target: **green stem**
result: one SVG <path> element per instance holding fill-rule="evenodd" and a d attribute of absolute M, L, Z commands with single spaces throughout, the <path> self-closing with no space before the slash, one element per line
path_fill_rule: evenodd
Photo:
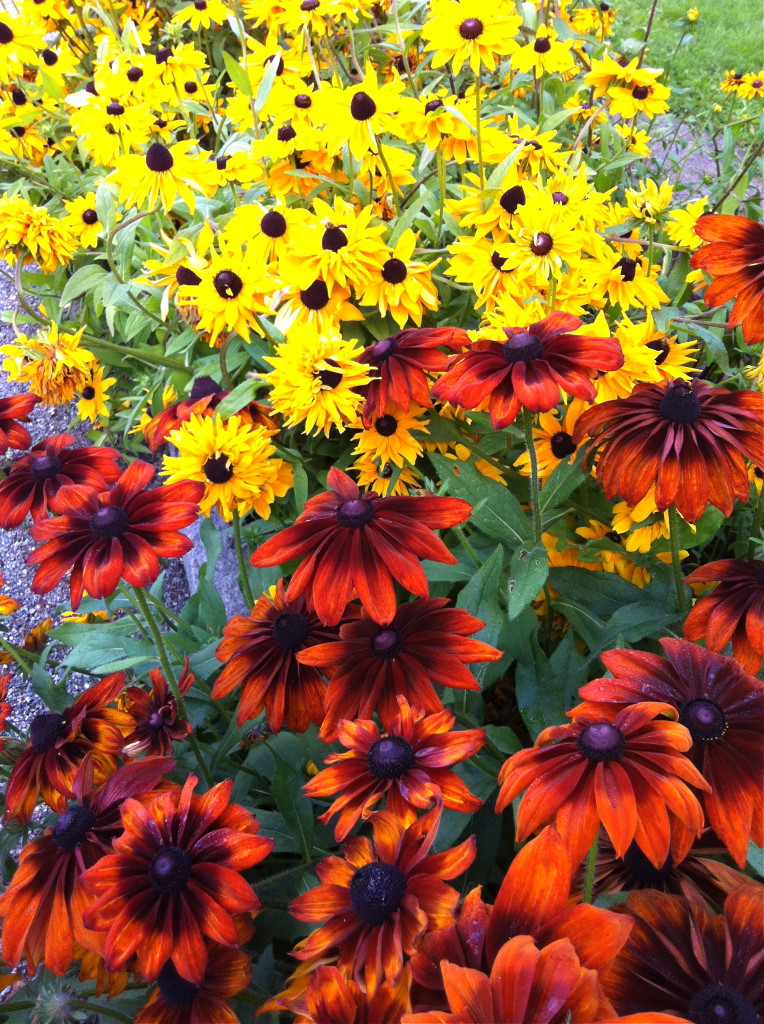
<path fill-rule="evenodd" d="M 764 486 L 757 499 L 750 531 L 748 554 L 749 559 L 754 559 L 757 545 L 757 541 L 764 525 Z"/>
<path fill-rule="evenodd" d="M 537 544 L 542 544 L 542 529 L 540 499 L 540 491 L 537 455 L 533 438 L 533 416 L 530 410 L 524 407 L 522 411 L 525 440 L 530 462 L 530 492 L 533 522 L 534 537 Z"/>
<path fill-rule="evenodd" d="M 229 334 L 224 341 L 219 351 L 219 364 L 224 387 L 229 391 L 233 390 L 234 385 L 227 367 L 226 358 L 228 346 L 234 334 Z"/>
<path fill-rule="evenodd" d="M 172 669 L 164 640 L 147 598 L 142 589 L 133 586 L 131 592 L 150 630 L 165 677 L 173 693 L 181 717 L 189 721 L 183 697 L 180 691 Z M 202 775 L 208 787 L 212 786 L 212 779 L 193 730 L 188 737 L 197 760 Z"/>
<path fill-rule="evenodd" d="M 649 223 L 648 246 L 648 265 L 647 272 L 649 278 L 652 272 L 654 245 L 654 225 Z"/>
<path fill-rule="evenodd" d="M 584 903 L 593 903 L 593 894 L 599 839 L 599 829 L 590 849 L 587 858 L 585 872 L 583 899 Z"/>
<path fill-rule="evenodd" d="M 471 558 L 477 567 L 480 568 L 483 564 L 478 557 L 468 540 L 461 526 L 455 525 L 454 529 Z"/>
<path fill-rule="evenodd" d="M 388 180 L 394 204 L 398 217 L 401 217 L 401 211 L 400 198 L 396 187 L 391 169 L 386 157 L 381 139 L 378 139 L 378 154 L 385 170 Z"/>
<path fill-rule="evenodd" d="M 444 215 L 446 195 L 446 171 L 445 162 L 442 150 L 439 148 L 436 155 L 439 193 L 439 207 L 438 224 L 437 245 L 440 246 L 443 228 Z"/>
<path fill-rule="evenodd" d="M 133 1024 L 134 1018 L 124 1014 L 110 1006 L 101 1004 L 95 1004 L 82 1000 L 73 1000 L 68 1004 L 73 1008 L 88 1011 L 97 1011 L 98 1015 L 105 1016 L 116 1021 L 123 1022 L 123 1024 Z"/>
<path fill-rule="evenodd" d="M 121 346 L 104 340 L 94 335 L 84 332 L 82 336 L 83 340 L 88 342 L 89 346 L 95 349 L 99 349 L 110 354 L 118 356 L 123 359 L 127 356 L 140 360 L 154 366 L 163 367 L 187 372 L 188 368 L 182 361 L 162 355 L 158 355 L 148 350 Z"/>
<path fill-rule="evenodd" d="M 682 614 L 686 614 L 688 608 L 680 559 L 680 552 L 679 535 L 680 529 L 679 514 L 675 505 L 671 504 L 668 509 L 669 517 L 669 528 L 671 555 L 673 572 L 680 610 Z"/>
<path fill-rule="evenodd" d="M 233 509 L 233 524 L 236 554 L 239 568 L 240 580 L 240 587 L 244 597 L 247 600 L 249 609 L 253 609 L 256 602 L 251 586 L 248 575 L 242 540 L 240 515 L 237 509 Z"/>
<path fill-rule="evenodd" d="M 293 875 L 301 873 L 315 866 L 319 862 L 316 860 L 312 860 L 307 863 L 300 863 L 273 874 L 262 880 L 252 884 L 253 890 L 258 891 L 280 881 L 285 878 Z M 257 810 L 254 811 L 256 816 Z"/>
<path fill-rule="evenodd" d="M 17 663 L 23 674 L 28 676 L 31 675 L 31 670 L 28 665 L 23 659 L 18 649 L 13 645 L 0 638 L 0 647 L 8 653 Z"/>
<path fill-rule="evenodd" d="M 476 76 L 476 130 L 479 173 L 481 191 L 485 186 L 485 172 L 483 154 L 481 123 L 481 75 L 479 69 Z"/>

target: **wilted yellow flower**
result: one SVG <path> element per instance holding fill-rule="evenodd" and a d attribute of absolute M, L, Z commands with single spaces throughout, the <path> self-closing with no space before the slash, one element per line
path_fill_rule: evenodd
<path fill-rule="evenodd" d="M 84 327 L 75 334 L 59 333 L 57 325 L 52 322 L 49 330 L 31 338 L 21 335 L 17 336 L 14 343 L 0 346 L 0 350 L 6 357 L 2 365 L 12 380 L 27 384 L 31 392 L 39 396 L 45 405 L 61 405 L 70 402 L 91 380 L 91 364 L 95 362 L 93 354 L 80 346 Z"/>

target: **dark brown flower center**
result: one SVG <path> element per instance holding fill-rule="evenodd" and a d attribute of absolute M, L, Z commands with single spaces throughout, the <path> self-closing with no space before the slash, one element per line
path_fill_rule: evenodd
<path fill-rule="evenodd" d="M 384 437 L 389 437 L 396 433 L 398 426 L 398 422 L 394 416 L 386 414 L 375 420 L 374 426 L 377 433 Z"/>
<path fill-rule="evenodd" d="M 0 44 L 8 45 L 14 40 L 14 34 L 10 27 L 3 22 L 0 22 Z"/>
<path fill-rule="evenodd" d="M 670 422 L 682 424 L 694 422 L 702 414 L 702 408 L 700 402 L 691 385 L 683 381 L 673 381 L 660 401 L 659 408 L 660 415 Z"/>
<path fill-rule="evenodd" d="M 402 649 L 404 644 L 403 634 L 398 630 L 391 628 L 386 628 L 378 633 L 373 639 L 371 644 L 372 652 L 378 659 L 386 661 L 395 659 Z"/>
<path fill-rule="evenodd" d="M 207 0 L 195 0 L 194 6 L 196 10 L 203 11 L 207 9 Z"/>
<path fill-rule="evenodd" d="M 694 741 L 704 743 L 712 742 L 722 737 L 728 729 L 728 722 L 723 710 L 713 701 L 703 698 L 699 698 L 688 701 L 681 706 L 678 721 L 687 728 Z"/>
<path fill-rule="evenodd" d="M 82 390 L 81 395 L 83 399 L 87 401 L 91 401 L 95 398 L 96 394 L 95 388 L 91 385 L 86 385 Z"/>
<path fill-rule="evenodd" d="M 203 470 L 207 480 L 216 485 L 222 485 L 228 482 L 234 475 L 234 470 L 233 465 L 230 459 L 227 455 L 221 453 L 217 453 L 207 458 L 204 464 Z"/>
<path fill-rule="evenodd" d="M 46 66 L 55 66 L 59 59 L 57 54 L 53 50 L 46 48 L 41 53 L 42 58 Z"/>
<path fill-rule="evenodd" d="M 155 60 L 157 64 L 162 64 L 167 63 L 172 54 L 172 49 L 169 47 L 160 47 L 155 54 Z"/>
<path fill-rule="evenodd" d="M 108 539 L 121 536 L 129 527 L 129 519 L 126 513 L 120 506 L 106 506 L 95 512 L 91 518 L 89 525 L 92 535 L 98 539 Z"/>
<path fill-rule="evenodd" d="M 443 103 L 441 99 L 437 98 L 427 102 L 424 107 L 425 113 L 431 113 L 443 107 Z"/>
<path fill-rule="evenodd" d="M 352 907 L 363 923 L 372 927 L 380 926 L 392 916 L 399 908 L 407 888 L 406 877 L 400 869 L 393 865 L 376 862 L 362 866 L 356 871 L 351 880 L 349 888 L 349 894 Z"/>
<path fill-rule="evenodd" d="M 145 156 L 145 161 L 149 169 L 156 173 L 161 173 L 169 170 L 173 167 L 174 161 L 173 157 L 168 148 L 161 143 L 155 142 L 149 148 Z"/>
<path fill-rule="evenodd" d="M 546 37 L 542 37 L 535 40 L 533 48 L 535 52 L 540 54 L 547 53 L 551 50 L 552 46 L 550 40 Z"/>
<path fill-rule="evenodd" d="M 171 1006 L 179 1008 L 191 1006 L 199 991 L 199 987 L 181 976 L 169 959 L 162 968 L 157 978 L 157 985 L 162 996 Z M 197 2 L 204 2 L 204 0 L 197 0 Z"/>
<path fill-rule="evenodd" d="M 594 763 L 615 760 L 619 760 L 626 746 L 625 736 L 618 728 L 607 722 L 593 724 L 585 728 L 577 739 L 577 745 L 579 750 L 589 761 Z"/>
<path fill-rule="evenodd" d="M 377 107 L 376 102 L 366 92 L 360 91 L 352 97 L 350 105 L 350 111 L 351 115 L 355 120 L 362 121 L 368 120 L 376 114 Z"/>
<path fill-rule="evenodd" d="M 630 283 L 634 281 L 636 276 L 637 262 L 627 257 L 623 257 L 615 263 L 614 268 L 619 270 L 622 278 L 625 282 Z"/>
<path fill-rule="evenodd" d="M 761 1019 L 754 1004 L 738 991 L 721 984 L 712 984 L 702 989 L 693 996 L 687 1008 L 686 1015 L 693 1024 L 759 1024 Z"/>
<path fill-rule="evenodd" d="M 371 352 L 372 360 L 377 363 L 385 361 L 393 355 L 397 347 L 397 341 L 395 337 L 388 337 L 377 342 L 373 347 Z"/>
<path fill-rule="evenodd" d="M 84 223 L 88 225 L 92 225 L 98 222 L 98 216 L 96 210 L 92 209 L 87 209 L 83 211 L 81 216 Z"/>
<path fill-rule="evenodd" d="M 536 255 L 543 256 L 547 254 L 552 250 L 554 243 L 552 236 L 548 233 L 543 231 L 534 233 L 530 247 L 532 252 Z"/>
<path fill-rule="evenodd" d="M 291 651 L 302 649 L 310 632 L 310 624 L 307 617 L 297 612 L 283 612 L 275 620 L 272 627 L 272 631 L 274 642 L 283 649 Z"/>
<path fill-rule="evenodd" d="M 339 226 L 330 226 L 325 229 L 322 238 L 322 250 L 336 252 L 348 245 L 348 238 L 344 231 Z"/>
<path fill-rule="evenodd" d="M 283 73 L 285 68 L 283 57 L 280 52 L 278 56 L 278 62 L 276 74 L 279 78 Z M 275 59 L 276 55 L 272 54 L 267 57 L 264 61 L 264 65 L 267 66 Z"/>
<path fill-rule="evenodd" d="M 406 280 L 408 272 L 406 265 L 402 260 L 392 257 L 384 263 L 381 273 L 383 278 L 386 282 L 394 285 L 399 284 Z"/>
<path fill-rule="evenodd" d="M 647 343 L 648 348 L 658 353 L 655 360 L 655 365 L 661 365 L 667 357 L 670 351 L 670 347 L 667 339 L 664 337 Z"/>
<path fill-rule="evenodd" d="M 284 125 L 278 129 L 277 134 L 278 141 L 286 143 L 292 141 L 297 136 L 296 130 L 290 125 Z"/>
<path fill-rule="evenodd" d="M 320 5 L 320 0 L 302 0 L 302 3 L 300 5 L 300 10 L 304 12 L 311 12 L 317 9 Z"/>
<path fill-rule="evenodd" d="M 163 893 L 175 893 L 184 887 L 190 876 L 192 863 L 190 855 L 186 850 L 176 847 L 167 847 L 158 852 L 153 859 L 149 871 L 150 880 L 155 889 Z"/>
<path fill-rule="evenodd" d="M 328 369 L 323 369 L 318 371 L 313 375 L 320 380 L 322 387 L 332 390 L 338 386 L 342 382 L 343 376 L 339 369 L 339 364 L 335 361 L 331 359 L 326 359 L 327 364 L 333 367 L 338 367 L 338 370 Z"/>
<path fill-rule="evenodd" d="M 159 709 L 151 713 L 147 721 L 148 727 L 154 731 L 158 731 L 164 728 L 167 720 L 167 712 L 163 709 Z"/>
<path fill-rule="evenodd" d="M 504 267 L 506 263 L 506 257 L 501 257 L 497 251 L 493 251 L 491 257 L 491 264 L 497 271 L 502 272 Z"/>
<path fill-rule="evenodd" d="M 107 105 L 106 112 L 109 116 L 120 116 L 124 114 L 125 110 L 124 106 L 120 103 L 116 101 L 112 101 L 111 103 Z"/>
<path fill-rule="evenodd" d="M 27 98 L 25 94 L 22 90 L 18 88 L 14 88 L 11 93 L 11 98 L 15 106 L 24 105 L 27 101 Z"/>
<path fill-rule="evenodd" d="M 240 276 L 234 272 L 229 270 L 223 270 L 214 275 L 213 282 L 216 291 L 221 298 L 228 299 L 234 299 L 240 294 L 243 288 L 243 282 Z"/>
<path fill-rule="evenodd" d="M 637 85 L 632 90 L 632 95 L 635 99 L 640 100 L 645 100 L 649 95 L 650 91 L 649 87 L 645 86 L 641 86 Z"/>
<path fill-rule="evenodd" d="M 508 363 L 527 362 L 542 358 L 544 352 L 542 339 L 537 335 L 524 331 L 520 331 L 508 339 L 503 345 L 503 356 Z"/>
<path fill-rule="evenodd" d="M 751 83 L 752 87 L 757 89 L 762 87 L 764 83 L 762 80 L 757 78 Z"/>
<path fill-rule="evenodd" d="M 188 81 L 184 83 L 184 90 L 186 94 L 191 95 L 195 94 L 199 87 L 197 83 L 193 81 Z"/>
<path fill-rule="evenodd" d="M 314 311 L 318 311 L 324 308 L 329 302 L 329 294 L 327 286 L 321 279 L 314 281 L 307 289 L 300 291 L 300 298 L 302 303 L 306 308 Z"/>
<path fill-rule="evenodd" d="M 674 867 L 673 857 L 670 853 L 662 866 L 658 868 L 651 862 L 636 843 L 632 841 L 622 860 L 623 867 L 633 878 L 646 886 L 652 886 L 661 883 L 673 873 Z"/>
<path fill-rule="evenodd" d="M 138 67 L 131 67 L 127 73 L 127 77 L 130 82 L 135 83 L 143 77 L 144 73 L 142 69 Z"/>
<path fill-rule="evenodd" d="M 476 39 L 483 33 L 484 29 L 482 21 L 477 18 L 468 18 L 459 25 L 459 32 L 463 39 L 470 41 Z"/>
<path fill-rule="evenodd" d="M 49 479 L 56 476 L 61 470 L 61 460 L 56 456 L 45 455 L 33 460 L 30 467 L 30 471 L 33 478 L 38 481 Z"/>
<path fill-rule="evenodd" d="M 406 740 L 398 736 L 390 735 L 375 742 L 368 752 L 368 766 L 371 773 L 378 779 L 397 779 L 416 764 L 416 757 L 412 747 Z"/>
<path fill-rule="evenodd" d="M 193 271 L 189 268 L 184 266 L 179 266 L 176 270 L 176 274 L 175 274 L 177 283 L 182 286 L 198 286 L 201 282 L 201 278 Z"/>
<path fill-rule="evenodd" d="M 77 804 L 70 807 L 59 816 L 53 828 L 52 836 L 57 845 L 66 852 L 71 852 L 75 847 L 83 842 L 87 834 L 92 828 L 96 820 L 96 816 L 91 810 Z"/>
<path fill-rule="evenodd" d="M 34 717 L 30 725 L 29 736 L 32 745 L 36 752 L 40 754 L 45 753 L 52 749 L 57 739 L 67 734 L 68 728 L 66 721 L 62 715 L 52 712 L 45 712 Z"/>
<path fill-rule="evenodd" d="M 572 454 L 577 450 L 570 434 L 564 431 L 560 431 L 552 436 L 550 443 L 551 450 L 554 456 L 559 459 L 563 459 Z"/>
<path fill-rule="evenodd" d="M 363 498 L 357 498 L 344 501 L 337 508 L 335 512 L 336 519 L 341 526 L 354 529 L 363 527 L 372 521 L 375 514 L 375 509 L 372 502 Z"/>
<path fill-rule="evenodd" d="M 553 191 L 552 194 L 552 200 L 555 204 L 564 206 L 568 204 L 569 198 L 565 192 L 559 191 Z"/>
<path fill-rule="evenodd" d="M 294 105 L 299 109 L 309 109 L 312 105 L 312 97 L 308 94 L 301 93 L 294 97 Z"/>
<path fill-rule="evenodd" d="M 273 239 L 280 238 L 286 233 L 287 227 L 287 221 L 283 214 L 277 211 L 270 211 L 263 216 L 261 223 L 261 229 L 266 236 Z"/>
<path fill-rule="evenodd" d="M 191 401 L 195 402 L 202 398 L 217 394 L 221 389 L 219 384 L 212 378 L 208 376 L 202 376 L 195 379 L 189 396 Z"/>

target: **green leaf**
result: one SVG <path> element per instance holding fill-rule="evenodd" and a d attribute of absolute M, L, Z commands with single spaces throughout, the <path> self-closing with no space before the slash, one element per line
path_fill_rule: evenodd
<path fill-rule="evenodd" d="M 764 877 L 764 849 L 758 847 L 753 841 L 749 841 L 748 845 L 747 860 L 748 864 L 760 877 Z"/>
<path fill-rule="evenodd" d="M 518 501 L 507 487 L 482 475 L 473 464 L 453 461 L 437 455 L 429 456 L 438 471 L 450 495 L 465 499 L 473 505 L 473 514 L 468 522 L 489 537 L 505 542 L 512 550 L 519 545 L 534 542 L 531 522 Z"/>
<path fill-rule="evenodd" d="M 540 503 L 542 515 L 559 507 L 587 477 L 580 465 L 582 460 L 578 454 L 571 464 L 568 460 L 559 463 L 545 482 L 541 492 Z"/>
<path fill-rule="evenodd" d="M 536 642 L 533 662 L 518 663 L 515 676 L 515 690 L 519 711 L 531 736 L 535 740 L 541 731 L 549 726 L 563 724 L 565 720 L 566 705 L 564 693 L 564 682 L 557 673 Z"/>
<path fill-rule="evenodd" d="M 430 196 L 426 189 L 423 189 L 421 193 L 412 201 L 411 200 L 400 218 L 396 220 L 394 229 L 388 241 L 388 245 L 393 248 L 404 232 L 413 225 L 415 219 Z"/>
<path fill-rule="evenodd" d="M 78 269 L 67 282 L 61 295 L 60 303 L 62 307 L 68 305 L 72 300 L 81 296 L 92 290 L 98 282 L 107 276 L 107 271 L 99 264 L 93 263 Z"/>
<path fill-rule="evenodd" d="M 493 552 L 458 595 L 457 606 L 467 610 L 485 622 L 485 626 L 476 634 L 476 638 L 496 646 L 505 616 L 499 602 L 499 595 L 504 579 L 503 566 L 504 554 L 502 546 L 498 545 Z M 479 679 L 482 673 L 478 671 L 474 673 Z"/>
<path fill-rule="evenodd" d="M 276 755 L 276 766 L 272 782 L 272 791 L 277 808 L 282 816 L 286 825 L 296 840 L 298 848 L 306 862 L 310 860 L 313 848 L 313 834 L 314 820 L 311 800 L 302 794 L 300 789 L 301 781 L 299 775 L 281 758 Z"/>
<path fill-rule="evenodd" d="M 43 702 L 48 710 L 59 714 L 72 704 L 72 699 L 68 693 L 64 684 L 55 684 L 48 672 L 38 663 L 34 663 L 31 672 L 31 682 L 34 691 Z"/>
<path fill-rule="evenodd" d="M 215 410 L 216 415 L 225 420 L 237 413 L 253 400 L 260 385 L 259 381 L 255 379 L 247 379 L 236 386 L 220 403 Z"/>
<path fill-rule="evenodd" d="M 260 809 L 254 811 L 256 818 L 260 825 L 260 835 L 275 841 L 274 852 L 279 853 L 304 853 L 295 835 L 285 824 L 284 818 L 279 812 Z"/>
<path fill-rule="evenodd" d="M 252 88 L 247 73 L 229 53 L 223 51 L 223 58 L 226 69 L 233 83 L 240 92 L 247 97 L 252 97 Z"/>
<path fill-rule="evenodd" d="M 529 549 L 523 548 L 517 551 L 512 557 L 508 585 L 508 618 L 514 619 L 534 600 L 543 587 L 548 575 L 548 557 L 546 549 L 543 545 L 535 545 Z"/>
<path fill-rule="evenodd" d="M 277 55 L 271 59 L 259 87 L 254 104 L 255 113 L 259 114 L 265 105 L 269 97 L 282 60 L 280 49 Z"/>

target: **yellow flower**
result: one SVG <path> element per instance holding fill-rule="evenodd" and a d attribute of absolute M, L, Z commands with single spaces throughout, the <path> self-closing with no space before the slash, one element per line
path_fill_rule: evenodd
<path fill-rule="evenodd" d="M 627 150 L 630 152 L 640 156 L 650 156 L 652 151 L 649 145 L 650 137 L 648 133 L 644 130 L 634 129 L 631 125 L 621 124 L 620 123 L 611 126 L 624 140 L 627 144 Z"/>
<path fill-rule="evenodd" d="M 657 282 L 659 267 L 655 265 L 648 269 L 646 257 L 619 256 L 608 247 L 605 252 L 595 260 L 588 260 L 582 265 L 584 273 L 591 287 L 592 294 L 603 300 L 607 299 L 613 304 L 617 303 L 624 311 L 633 306 L 656 310 L 662 303 L 668 302 L 668 297 Z"/>
<path fill-rule="evenodd" d="M 195 0 L 195 2 L 177 12 L 172 19 L 172 24 L 188 24 L 192 30 L 209 29 L 211 25 L 219 26 L 226 22 L 229 11 L 225 4 L 219 0 Z"/>
<path fill-rule="evenodd" d="M 560 276 L 564 263 L 575 264 L 579 261 L 583 245 L 583 236 L 577 225 L 579 219 L 567 212 L 565 206 L 555 203 L 553 197 L 545 194 L 536 194 L 533 199 L 520 208 L 516 221 L 510 229 L 510 242 L 497 247 L 498 255 L 505 260 L 501 270 L 518 271 L 522 274 L 535 276 L 543 282 L 553 276 Z"/>
<path fill-rule="evenodd" d="M 3 195 L 0 199 L 0 252 L 12 264 L 20 253 L 25 264 L 35 260 L 45 272 L 52 272 L 59 266 L 68 264 L 77 248 L 77 241 L 69 225 L 64 221 L 53 217 L 45 207 L 36 207 L 20 196 Z"/>
<path fill-rule="evenodd" d="M 663 332 L 656 330 L 652 314 L 648 310 L 644 321 L 640 323 L 632 323 L 627 316 L 623 317 L 616 329 L 615 336 L 620 340 L 625 359 L 623 372 L 631 360 L 629 354 L 635 352 L 649 353 L 654 365 L 649 368 L 646 376 L 640 376 L 636 367 L 632 368 L 633 381 L 658 381 L 678 378 L 687 379 L 695 372 L 694 364 L 697 353 L 697 343 L 693 340 L 678 343 L 676 336 L 668 337 Z M 610 374 L 606 374 L 600 379 L 607 378 Z"/>
<path fill-rule="evenodd" d="M 650 119 L 657 115 L 665 113 L 669 108 L 667 101 L 670 94 L 670 88 L 656 82 L 648 85 L 636 84 L 629 87 L 614 86 L 607 90 L 610 101 L 610 110 L 612 115 L 618 115 L 625 120 L 629 120 L 641 112 Z"/>
<path fill-rule="evenodd" d="M 264 358 L 274 367 L 266 378 L 271 387 L 269 398 L 274 410 L 282 415 L 286 426 L 293 426 L 304 422 L 306 434 L 323 432 L 327 437 L 333 425 L 341 432 L 357 418 L 358 411 L 364 399 L 359 390 L 372 379 L 367 366 L 357 361 L 364 348 L 353 340 L 344 340 L 337 330 L 319 330 L 307 323 L 287 333 L 287 341 L 277 347 L 275 356 Z"/>
<path fill-rule="evenodd" d="M 334 330 L 341 321 L 365 319 L 363 315 L 349 300 L 350 292 L 336 284 L 330 289 L 321 278 L 317 278 L 306 288 L 302 289 L 296 285 L 288 285 L 281 291 L 281 304 L 276 315 L 275 326 L 284 333 L 288 333 L 291 328 L 300 325 L 308 325 L 321 331 Z"/>
<path fill-rule="evenodd" d="M 673 189 L 667 179 L 658 186 L 651 178 L 645 181 L 640 180 L 638 189 L 625 189 L 625 196 L 628 208 L 633 216 L 648 223 L 653 225 L 659 222 L 659 214 L 667 208 L 671 201 L 673 194 Z"/>
<path fill-rule="evenodd" d="M 81 247 L 97 247 L 102 229 L 96 210 L 96 195 L 91 191 L 71 201 L 64 202 L 68 215 L 63 221 L 78 239 Z"/>
<path fill-rule="evenodd" d="M 362 429 L 358 434 L 354 454 L 378 458 L 382 464 L 391 463 L 400 467 L 406 462 L 413 464 L 422 453 L 422 444 L 411 432 L 430 433 L 421 417 L 423 410 L 412 402 L 408 412 L 404 412 L 389 401 L 384 414 L 375 418 L 369 429 Z"/>
<path fill-rule="evenodd" d="M 692 7 L 687 10 L 685 16 L 686 20 L 690 23 L 694 23 L 698 21 L 700 17 L 700 12 L 698 8 Z"/>
<path fill-rule="evenodd" d="M 272 457 L 276 450 L 265 427 L 246 424 L 238 414 L 226 420 L 195 414 L 177 430 L 171 432 L 168 439 L 178 450 L 178 456 L 164 456 L 162 473 L 170 483 L 191 480 L 205 483 L 205 492 L 200 503 L 201 512 L 208 517 L 213 508 L 227 521 L 232 520 L 235 509 L 241 516 L 253 511 L 262 518 L 268 519 L 275 499 L 284 495 L 293 485 L 292 469 L 284 460 Z"/>
<path fill-rule="evenodd" d="M 513 5 L 496 4 L 490 0 L 474 0 L 467 8 L 456 0 L 433 0 L 430 6 L 430 14 L 422 29 L 422 37 L 427 41 L 424 49 L 436 51 L 432 60 L 432 68 L 439 68 L 451 60 L 453 73 L 457 74 L 466 62 L 477 75 L 482 65 L 492 71 L 496 69 L 496 59 L 512 54 L 518 47 L 515 37 L 521 27 L 521 20 Z"/>
<path fill-rule="evenodd" d="M 78 402 L 78 412 L 81 419 L 88 419 L 92 422 L 96 421 L 99 416 L 109 418 L 109 412 L 106 403 L 108 389 L 116 382 L 116 378 L 110 377 L 103 379 L 104 367 L 90 364 L 89 368 L 90 376 L 80 391 L 80 396 Z"/>
<path fill-rule="evenodd" d="M 437 288 L 432 283 L 430 266 L 412 258 L 416 244 L 416 235 L 409 229 L 402 233 L 393 251 L 382 264 L 373 268 L 369 279 L 359 297 L 360 304 L 377 306 L 382 317 L 389 313 L 401 329 L 410 318 L 419 327 L 422 322 L 424 308 L 433 311 L 438 309 L 439 301 Z"/>
<path fill-rule="evenodd" d="M 569 42 L 559 42 L 555 30 L 542 24 L 537 30 L 535 40 L 521 47 L 512 55 L 511 63 L 515 71 L 526 74 L 532 72 L 537 78 L 545 74 L 565 73 L 573 69 L 575 65 Z"/>
<path fill-rule="evenodd" d="M 370 489 L 383 496 L 396 495 L 405 495 L 410 493 L 410 488 L 419 486 L 420 481 L 414 470 L 407 466 L 397 468 L 391 463 L 384 463 L 370 456 L 361 456 L 350 466 L 350 470 L 358 473 L 358 483 L 360 487 Z"/>
<path fill-rule="evenodd" d="M 51 323 L 49 330 L 33 337 L 18 336 L 14 343 L 0 346 L 0 351 L 7 357 L 2 365 L 12 380 L 28 384 L 31 392 L 39 396 L 45 405 L 62 405 L 72 401 L 76 393 L 80 392 L 90 378 L 91 365 L 95 360 L 94 354 L 79 346 L 84 327 L 75 334 L 59 334 L 57 324 Z"/>
<path fill-rule="evenodd" d="M 663 226 L 666 233 L 673 243 L 693 250 L 703 244 L 703 240 L 695 233 L 695 226 L 699 217 L 703 214 L 707 201 L 706 196 L 687 204 L 685 209 L 672 210 Z"/>
<path fill-rule="evenodd" d="M 354 158 L 360 161 L 369 149 L 377 151 L 377 136 L 386 130 L 397 136 L 398 130 L 395 115 L 399 108 L 403 85 L 399 78 L 383 85 L 378 85 L 376 73 L 371 63 L 367 63 L 363 80 L 356 86 L 339 88 L 329 87 L 320 90 L 315 97 L 316 117 L 324 123 L 328 147 L 336 151 L 347 144 Z"/>
<path fill-rule="evenodd" d="M 754 73 L 750 73 L 744 76 L 739 84 L 738 93 L 744 99 L 750 100 L 764 96 L 764 70 Z"/>
<path fill-rule="evenodd" d="M 749 366 L 743 367 L 743 372 L 752 382 L 757 389 L 764 392 L 764 350 L 762 350 L 756 362 Z"/>
<path fill-rule="evenodd" d="M 226 227 L 225 236 L 227 241 L 236 246 L 247 245 L 247 255 L 258 265 L 266 266 L 297 244 L 300 238 L 312 220 L 309 211 L 296 207 L 289 207 L 280 199 L 272 207 L 267 208 L 258 202 L 247 203 L 237 207 L 232 218 Z"/>
<path fill-rule="evenodd" d="M 216 166 L 208 160 L 206 154 L 187 155 L 196 144 L 196 140 L 190 139 L 175 144 L 169 148 L 158 142 L 152 143 L 144 154 L 123 156 L 115 160 L 115 169 L 109 177 L 120 186 L 120 200 L 127 205 L 152 208 L 161 201 L 163 210 L 168 214 L 179 195 L 185 202 L 192 214 L 195 209 L 195 199 L 193 190 L 211 196 L 215 190 Z"/>
<path fill-rule="evenodd" d="M 545 481 L 562 461 L 573 462 L 577 449 L 572 440 L 572 432 L 577 420 L 586 407 L 586 403 L 575 398 L 559 415 L 556 410 L 538 415 L 538 425 L 533 428 L 534 445 L 536 450 L 539 480 Z M 530 476 L 530 458 L 527 450 L 513 463 L 523 476 Z"/>
<path fill-rule="evenodd" d="M 36 25 L 30 23 L 22 16 L 12 17 L 7 12 L 8 8 L 4 6 L 0 24 L 0 78 L 4 82 L 12 81 L 24 75 L 25 66 L 37 66 L 39 62 L 38 51 L 43 49 L 45 45 L 43 34 Z"/>

